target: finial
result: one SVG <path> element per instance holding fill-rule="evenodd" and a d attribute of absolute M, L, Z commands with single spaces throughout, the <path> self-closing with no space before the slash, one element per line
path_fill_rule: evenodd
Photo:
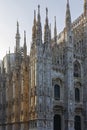
<path fill-rule="evenodd" d="M 17 28 L 19 26 L 19 22 L 17 20 Z"/>
<path fill-rule="evenodd" d="M 39 23 L 40 21 L 40 5 L 38 5 L 38 17 L 37 15 L 38 19 L 37 17 Z"/>
<path fill-rule="evenodd" d="M 38 10 L 37 19 L 36 28 L 36 32 L 35 36 L 36 34 L 35 39 L 39 39 L 41 44 L 42 42 L 42 30 L 41 23 L 40 10 L 40 5 L 38 5 Z"/>
<path fill-rule="evenodd" d="M 32 40 L 34 43 L 34 41 L 36 37 L 36 10 L 34 10 L 34 18 L 32 30 Z"/>
<path fill-rule="evenodd" d="M 69 30 L 71 27 L 71 16 L 70 11 L 69 0 L 67 0 L 66 13 L 66 26 Z"/>
<path fill-rule="evenodd" d="M 36 19 L 36 10 L 34 10 L 34 22 Z"/>
<path fill-rule="evenodd" d="M 33 24 L 35 24 L 33 26 L 37 25 L 36 24 L 36 10 L 34 10 L 34 20 Z"/>
<path fill-rule="evenodd" d="M 46 25 L 48 25 L 48 8 L 46 8 Z"/>
<path fill-rule="evenodd" d="M 67 0 L 67 8 L 71 8 L 69 6 L 69 0 Z"/>
<path fill-rule="evenodd" d="M 57 34 L 56 21 L 56 16 L 54 16 L 54 42 L 57 43 Z"/>
<path fill-rule="evenodd" d="M 51 29 L 51 22 L 50 24 L 50 31 Z"/>
<path fill-rule="evenodd" d="M 48 8 L 46 8 L 46 17 L 48 17 Z"/>
<path fill-rule="evenodd" d="M 19 50 L 20 46 L 20 39 L 19 26 L 19 22 L 17 20 L 17 30 L 15 38 L 16 40 L 16 52 Z"/>
<path fill-rule="evenodd" d="M 67 4 L 69 7 L 69 0 L 67 0 Z"/>
<path fill-rule="evenodd" d="M 55 27 L 56 29 L 56 16 L 54 16 Z"/>
<path fill-rule="evenodd" d="M 9 55 L 10 53 L 10 46 L 9 48 Z"/>
<path fill-rule="evenodd" d="M 24 29 L 24 38 L 26 38 L 26 31 Z"/>
<path fill-rule="evenodd" d="M 46 8 L 46 16 L 44 29 L 44 41 L 45 43 L 49 43 L 50 39 L 50 30 L 48 20 L 48 8 Z"/>
<path fill-rule="evenodd" d="M 24 46 L 26 46 L 26 31 L 24 29 Z"/>
<path fill-rule="evenodd" d="M 38 5 L 38 14 L 40 14 L 40 5 Z"/>
<path fill-rule="evenodd" d="M 17 34 L 19 34 L 19 22 L 17 20 Z"/>

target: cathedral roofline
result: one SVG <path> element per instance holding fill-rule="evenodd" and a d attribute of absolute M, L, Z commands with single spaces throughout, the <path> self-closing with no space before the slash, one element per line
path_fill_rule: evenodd
<path fill-rule="evenodd" d="M 81 15 L 72 22 L 72 31 L 74 29 L 81 24 L 82 24 L 82 23 L 84 20 L 84 13 L 81 14 Z M 62 31 L 57 35 L 57 41 L 61 39 L 65 40 L 64 39 L 65 27 L 64 27 Z M 62 37 L 61 38 L 61 36 L 62 36 Z M 53 38 L 54 40 L 54 37 Z"/>
<path fill-rule="evenodd" d="M 74 28 L 80 24 L 84 19 L 84 14 L 82 13 L 79 17 L 72 22 L 72 28 Z"/>

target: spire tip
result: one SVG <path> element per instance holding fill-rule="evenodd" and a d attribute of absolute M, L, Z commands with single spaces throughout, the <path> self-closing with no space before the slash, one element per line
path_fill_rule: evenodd
<path fill-rule="evenodd" d="M 40 15 L 40 5 L 38 5 L 38 12 Z"/>
<path fill-rule="evenodd" d="M 9 48 L 9 55 L 10 53 L 10 46 Z"/>
<path fill-rule="evenodd" d="M 24 36 L 26 36 L 26 31 L 24 29 Z"/>
<path fill-rule="evenodd" d="M 34 18 L 36 18 L 36 10 L 34 10 Z"/>
<path fill-rule="evenodd" d="M 48 8 L 46 6 L 46 16 L 48 16 Z"/>
<path fill-rule="evenodd" d="M 24 43 L 26 43 L 26 31 L 24 29 Z"/>

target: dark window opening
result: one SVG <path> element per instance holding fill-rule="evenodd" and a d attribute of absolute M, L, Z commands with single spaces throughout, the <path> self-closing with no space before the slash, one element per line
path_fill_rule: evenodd
<path fill-rule="evenodd" d="M 61 130 L 61 116 L 59 115 L 55 115 L 54 118 L 54 130 Z"/>
<path fill-rule="evenodd" d="M 81 117 L 79 116 L 75 116 L 75 122 L 74 127 L 75 125 L 75 130 L 81 130 Z"/>
<path fill-rule="evenodd" d="M 81 68 L 79 62 L 76 61 L 74 64 L 74 77 L 81 77 Z"/>
<path fill-rule="evenodd" d="M 60 86 L 59 85 L 55 85 L 54 88 L 54 96 L 55 100 L 59 100 L 60 98 Z"/>
<path fill-rule="evenodd" d="M 75 88 L 75 100 L 76 102 L 80 102 L 80 93 L 79 88 Z"/>

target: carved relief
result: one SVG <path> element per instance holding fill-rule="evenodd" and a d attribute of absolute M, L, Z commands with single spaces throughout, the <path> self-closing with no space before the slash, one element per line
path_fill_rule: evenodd
<path fill-rule="evenodd" d="M 74 91 L 70 90 L 70 100 L 73 100 L 73 92 Z"/>

